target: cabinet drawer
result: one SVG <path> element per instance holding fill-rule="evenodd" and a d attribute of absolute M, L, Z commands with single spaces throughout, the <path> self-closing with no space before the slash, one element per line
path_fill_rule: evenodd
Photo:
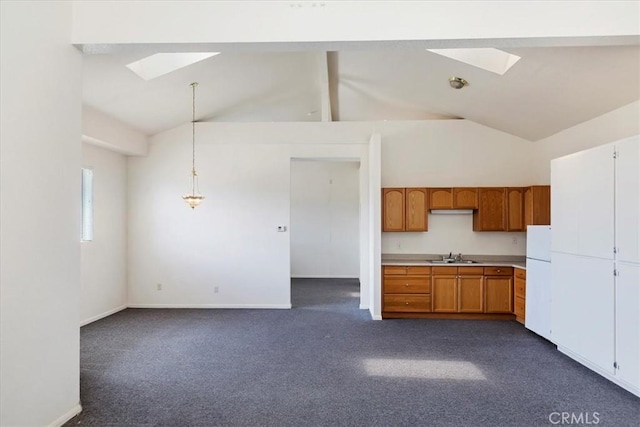
<path fill-rule="evenodd" d="M 435 275 L 457 275 L 458 269 L 458 267 L 452 266 L 438 266 L 432 268 L 432 274 Z"/>
<path fill-rule="evenodd" d="M 511 267 L 484 267 L 484 275 L 487 276 L 508 276 L 513 275 L 513 268 Z"/>
<path fill-rule="evenodd" d="M 483 267 L 479 267 L 475 266 L 476 267 L 458 267 L 458 274 L 461 275 L 483 275 L 484 271 Z"/>
<path fill-rule="evenodd" d="M 516 276 L 514 283 L 515 292 L 515 296 L 524 299 L 526 296 L 526 281 Z"/>
<path fill-rule="evenodd" d="M 407 267 L 405 266 L 384 266 L 383 269 L 383 275 L 406 275 L 407 273 Z"/>
<path fill-rule="evenodd" d="M 426 276 L 424 277 L 407 276 L 403 277 L 384 277 L 384 293 L 430 293 L 431 284 L 430 281 L 430 277 Z"/>
<path fill-rule="evenodd" d="M 526 279 L 526 270 L 518 268 L 515 268 L 514 271 L 514 276 L 517 278 L 522 279 Z"/>
<path fill-rule="evenodd" d="M 383 266 L 383 275 L 431 275 L 431 266 Z"/>
<path fill-rule="evenodd" d="M 517 318 L 522 319 L 526 318 L 525 317 L 525 300 L 522 298 L 516 297 L 514 303 L 514 312 Z"/>
<path fill-rule="evenodd" d="M 385 294 L 383 298 L 383 311 L 390 312 L 429 312 L 431 307 L 431 299 L 429 294 L 414 295 L 400 294 Z"/>

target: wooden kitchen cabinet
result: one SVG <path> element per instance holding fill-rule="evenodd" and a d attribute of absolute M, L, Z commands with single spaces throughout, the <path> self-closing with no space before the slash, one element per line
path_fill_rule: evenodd
<path fill-rule="evenodd" d="M 448 267 L 434 267 L 432 279 L 432 296 L 433 304 L 432 311 L 435 313 L 482 313 L 484 296 L 483 289 L 483 267 Z"/>
<path fill-rule="evenodd" d="M 436 313 L 457 313 L 457 308 L 458 300 L 457 267 L 446 266 L 448 267 L 433 267 L 432 274 L 432 311 Z"/>
<path fill-rule="evenodd" d="M 428 231 L 428 217 L 427 213 L 428 199 L 427 188 L 405 188 L 405 231 Z"/>
<path fill-rule="evenodd" d="M 525 322 L 526 292 L 526 270 L 515 268 L 514 271 L 514 313 L 516 316 L 516 320 L 522 324 L 526 323 Z"/>
<path fill-rule="evenodd" d="M 550 203 L 551 195 L 551 187 L 547 185 L 543 186 L 532 186 L 524 188 L 524 228 L 529 225 L 550 225 L 551 221 Z"/>
<path fill-rule="evenodd" d="M 507 231 L 507 204 L 506 189 L 503 187 L 485 187 L 483 188 L 478 188 L 478 209 L 473 214 L 473 231 Z"/>
<path fill-rule="evenodd" d="M 427 218 L 428 195 L 426 188 L 384 188 L 382 191 L 382 221 L 383 227 L 382 231 L 387 232 L 416 231 L 428 231 L 428 225 Z"/>
<path fill-rule="evenodd" d="M 513 320 L 514 295 L 513 282 L 515 270 L 511 267 L 486 267 L 474 265 L 439 265 L 435 266 L 383 266 L 383 281 L 382 318 L 456 318 L 479 319 L 498 319 Z"/>
<path fill-rule="evenodd" d="M 453 209 L 478 209 L 478 189 L 474 187 L 453 187 Z"/>
<path fill-rule="evenodd" d="M 402 317 L 402 313 L 423 313 L 431 311 L 431 266 L 384 266 L 382 271 L 383 277 L 383 294 L 382 309 L 384 317 Z"/>
<path fill-rule="evenodd" d="M 484 309 L 484 279 L 482 267 L 459 267 L 458 276 L 458 312 L 463 313 L 483 313 Z"/>
<path fill-rule="evenodd" d="M 473 187 L 456 187 L 452 188 L 429 188 L 429 205 L 430 209 L 438 210 L 439 209 L 477 209 L 478 205 L 477 192 L 477 188 Z"/>
<path fill-rule="evenodd" d="M 453 209 L 453 188 L 429 188 L 429 209 Z"/>
<path fill-rule="evenodd" d="M 391 232 L 394 231 L 405 231 L 405 188 L 385 188 L 382 190 L 383 210 L 382 215 L 383 231 Z"/>
<path fill-rule="evenodd" d="M 506 189 L 507 199 L 507 231 L 526 231 L 526 228 L 524 220 L 524 189 L 520 187 L 510 187 Z"/>
<path fill-rule="evenodd" d="M 485 293 L 484 297 L 485 301 L 485 313 L 513 313 L 513 267 L 485 267 L 484 272 L 485 276 L 484 281 Z"/>

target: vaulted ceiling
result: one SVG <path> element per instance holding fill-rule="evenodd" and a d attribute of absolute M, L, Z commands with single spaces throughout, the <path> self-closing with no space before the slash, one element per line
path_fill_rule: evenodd
<path fill-rule="evenodd" d="M 85 103 L 149 135 L 181 125 L 191 120 L 191 82 L 197 81 L 197 119 L 201 121 L 253 122 L 419 120 L 464 118 L 533 141 L 538 140 L 640 99 L 640 45 L 626 46 L 513 48 L 504 50 L 522 57 L 505 75 L 499 75 L 422 49 L 352 50 L 333 52 L 226 52 L 149 81 L 143 80 L 124 66 L 154 52 L 118 53 L 85 56 L 83 89 Z M 447 82 L 452 75 L 467 79 L 470 85 L 460 90 L 452 89 Z"/>

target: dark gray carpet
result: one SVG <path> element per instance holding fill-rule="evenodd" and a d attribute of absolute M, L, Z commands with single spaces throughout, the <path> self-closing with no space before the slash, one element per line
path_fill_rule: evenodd
<path fill-rule="evenodd" d="M 556 351 L 550 343 L 525 330 L 519 323 L 505 321 L 407 320 L 371 321 L 367 312 L 358 309 L 358 286 L 355 280 L 298 279 L 293 281 L 293 310 L 186 310 L 128 309 L 81 329 L 81 398 L 84 411 L 66 425 L 119 426 L 545 426 L 554 425 L 548 420 L 552 412 L 568 412 L 582 417 L 582 425 L 595 424 L 602 426 L 637 426 L 640 419 L 640 400 Z M 552 422 L 562 419 L 554 414 Z"/>

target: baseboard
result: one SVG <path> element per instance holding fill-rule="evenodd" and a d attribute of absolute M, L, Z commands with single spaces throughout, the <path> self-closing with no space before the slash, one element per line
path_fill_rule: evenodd
<path fill-rule="evenodd" d="M 292 280 L 293 279 L 359 279 L 359 277 L 357 276 L 353 276 L 331 275 L 291 275 Z"/>
<path fill-rule="evenodd" d="M 123 310 L 127 308 L 127 305 L 123 305 L 98 315 L 91 317 L 80 322 L 81 327 L 101 319 L 109 316 Z"/>
<path fill-rule="evenodd" d="M 567 349 L 560 346 L 556 346 L 558 350 L 572 359 L 578 362 L 591 370 L 607 379 L 622 388 L 639 397 L 640 397 L 640 388 L 633 386 L 622 381 L 617 377 L 604 370 L 603 369 L 577 354 Z"/>
<path fill-rule="evenodd" d="M 376 315 L 372 314 L 371 317 L 372 315 L 372 320 L 383 320 L 382 316 L 380 315 Z"/>
<path fill-rule="evenodd" d="M 369 310 L 369 305 L 367 304 L 360 304 L 359 307 L 359 309 L 364 310 Z"/>
<path fill-rule="evenodd" d="M 290 309 L 292 308 L 291 304 L 128 304 L 127 308 L 160 308 L 164 309 L 166 308 L 177 309 Z"/>
<path fill-rule="evenodd" d="M 82 407 L 80 403 L 76 404 L 71 410 L 64 414 L 48 425 L 48 427 L 60 427 L 77 415 L 82 411 Z"/>

